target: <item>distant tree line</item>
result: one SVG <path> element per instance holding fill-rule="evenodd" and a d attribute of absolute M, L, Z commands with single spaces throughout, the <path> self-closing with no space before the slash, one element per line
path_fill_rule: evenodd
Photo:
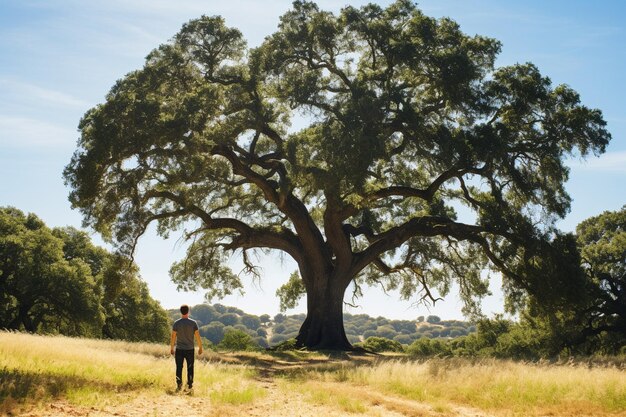
<path fill-rule="evenodd" d="M 0 329 L 135 341 L 147 341 L 162 342 L 167 340 L 169 332 L 169 322 L 165 310 L 150 296 L 146 283 L 139 278 L 137 266 L 128 259 L 114 254 L 92 243 L 87 233 L 72 227 L 50 228 L 33 213 L 26 214 L 14 207 L 0 207 L 0 306 Z"/>
<path fill-rule="evenodd" d="M 523 315 L 519 321 L 514 321 L 499 315 L 489 319 L 483 318 L 474 323 L 456 320 L 443 320 L 436 315 L 420 316 L 413 320 L 394 320 L 381 317 L 372 317 L 366 314 L 345 314 L 345 327 L 352 343 L 371 352 L 392 352 L 403 353 L 415 358 L 446 357 L 488 357 L 533 360 L 577 352 L 564 350 L 559 341 L 547 327 L 538 327 L 536 319 L 531 321 L 528 315 Z M 280 313 L 272 316 L 265 314 L 259 316 L 246 313 L 240 308 L 218 304 L 199 304 L 191 308 L 191 317 L 198 321 L 201 336 L 217 350 L 252 350 L 278 346 L 295 347 L 294 340 L 305 318 L 305 314 L 288 315 Z M 176 308 L 168 311 L 171 321 L 181 316 Z"/>
<path fill-rule="evenodd" d="M 476 326 L 476 331 L 465 336 L 448 339 L 421 338 L 408 345 L 402 345 L 393 340 L 376 337 L 371 337 L 359 345 L 368 350 L 376 352 L 402 352 L 413 358 L 450 357 L 467 357 L 513 359 L 517 360 L 534 361 L 542 359 L 549 359 L 568 358 L 573 356 L 604 355 L 615 355 L 626 356 L 626 345 L 612 349 L 603 348 L 592 351 L 581 349 L 581 346 L 563 348 L 560 340 L 546 327 L 537 327 L 525 318 L 520 321 L 508 320 L 499 315 L 493 318 L 480 320 Z"/>
<path fill-rule="evenodd" d="M 259 316 L 246 313 L 238 308 L 216 304 L 212 305 L 200 304 L 191 307 L 191 317 L 198 321 L 200 334 L 214 345 L 219 345 L 227 334 L 236 331 L 249 335 L 253 343 L 260 347 L 275 346 L 296 337 L 305 318 L 305 314 L 286 315 L 281 313 L 271 317 L 267 313 Z M 372 317 L 366 314 L 344 314 L 344 320 L 346 332 L 352 343 L 359 343 L 373 337 L 389 339 L 401 345 L 407 345 L 421 338 L 453 338 L 467 335 L 476 330 L 475 326 L 468 322 L 455 320 L 441 320 L 438 316 L 432 315 L 427 317 L 421 316 L 414 320 L 393 320 L 382 317 Z M 168 311 L 171 320 L 177 319 L 180 314 L 176 308 Z"/>
<path fill-rule="evenodd" d="M 268 327 L 271 321 L 270 316 L 266 314 L 259 316 L 248 314 L 241 310 L 235 307 L 226 306 L 219 304 L 212 305 L 206 304 L 200 304 L 191 307 L 190 317 L 198 322 L 200 335 L 213 345 L 217 345 L 223 342 L 226 335 L 231 334 L 230 338 L 238 337 L 240 341 L 246 340 L 243 347 L 260 348 L 264 348 L 268 347 L 267 334 Z M 172 309 L 167 311 L 171 321 L 175 320 L 180 317 L 180 313 L 178 309 Z M 246 334 L 248 338 L 244 337 Z M 233 345 L 228 344 L 229 347 Z"/>

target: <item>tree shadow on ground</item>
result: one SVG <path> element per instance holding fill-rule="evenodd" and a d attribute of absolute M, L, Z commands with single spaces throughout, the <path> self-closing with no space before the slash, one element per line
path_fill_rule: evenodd
<path fill-rule="evenodd" d="M 133 390 L 145 384 L 140 382 L 135 383 L 113 384 L 70 375 L 61 375 L 48 373 L 28 372 L 4 368 L 0 370 L 0 414 L 10 414 L 12 410 L 18 407 L 27 400 L 30 404 L 48 399 L 54 399 L 65 396 L 70 390 L 88 387 L 97 391 L 108 392 L 112 391 L 121 392 Z"/>
<path fill-rule="evenodd" d="M 363 351 L 348 352 L 328 351 L 317 351 L 313 352 L 284 350 L 286 351 L 270 351 L 262 355 L 253 355 L 242 353 L 230 354 L 222 357 L 222 362 L 242 364 L 251 367 L 257 372 L 260 380 L 268 380 L 278 376 L 289 378 L 298 378 L 304 376 L 308 372 L 316 372 L 329 373 L 351 369 L 356 367 L 372 365 L 381 361 L 398 360 L 398 357 L 391 357 Z"/>

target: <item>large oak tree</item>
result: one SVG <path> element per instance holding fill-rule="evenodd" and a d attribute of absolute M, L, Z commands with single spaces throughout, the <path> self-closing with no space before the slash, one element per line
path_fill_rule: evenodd
<path fill-rule="evenodd" d="M 296 341 L 303 347 L 349 349 L 342 322 L 344 294 L 351 284 L 356 296 L 363 285 L 379 283 L 400 290 L 403 297 L 437 298 L 456 281 L 470 311 L 487 291 L 487 278 L 480 273 L 488 266 L 503 273 L 505 291 L 510 295 L 541 290 L 545 277 L 527 273 L 548 244 L 555 219 L 566 215 L 571 201 L 563 187 L 568 175 L 564 157 L 603 152 L 610 138 L 600 111 L 582 106 L 578 94 L 566 85 L 555 86 L 530 63 L 493 68 L 500 45 L 495 39 L 463 34 L 454 20 L 425 17 L 411 2 L 400 0 L 384 9 L 372 3 L 359 9 L 347 6 L 337 15 L 319 9 L 313 2 L 297 1 L 281 19 L 278 29 L 257 48 L 248 48 L 239 31 L 226 26 L 220 17 L 202 17 L 185 24 L 176 36 L 150 53 L 143 68 L 124 76 L 110 91 L 105 102 L 88 111 L 80 123 L 81 139 L 65 174 L 73 205 L 83 212 L 86 223 L 116 243 L 122 252 L 131 253 L 150 223 L 157 222 L 160 235 L 183 229 L 189 244 L 186 258 L 172 266 L 172 278 L 184 288 L 209 288 L 209 296 L 221 296 L 243 285 L 224 264 L 230 254 L 240 252 L 249 271 L 255 273 L 249 250 L 282 250 L 294 259 L 299 268 L 280 293 L 287 302 L 306 292 L 308 314 Z"/>

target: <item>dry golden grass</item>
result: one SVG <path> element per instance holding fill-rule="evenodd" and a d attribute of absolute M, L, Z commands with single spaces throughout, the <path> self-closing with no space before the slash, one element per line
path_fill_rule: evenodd
<path fill-rule="evenodd" d="M 398 357 L 374 356 L 325 355 L 317 353 L 295 352 L 270 353 L 246 352 L 222 354 L 207 351 L 196 363 L 196 380 L 192 403 L 174 394 L 174 365 L 167 345 L 94 340 L 0 332 L 0 413 L 60 402 L 76 409 L 63 415 L 72 415 L 84 408 L 124 410 L 125 405 L 150 404 L 161 413 L 164 407 L 177 408 L 182 402 L 194 405 L 202 415 L 210 408 L 213 415 L 269 415 L 292 416 L 294 411 L 307 416 L 316 416 L 319 409 L 330 417 L 350 415 L 387 416 L 626 416 L 626 370 L 608 366 L 531 364 L 496 360 L 473 361 L 456 359 L 413 362 Z M 272 414 L 280 405 L 282 414 Z"/>
<path fill-rule="evenodd" d="M 324 382 L 342 382 L 341 386 L 369 387 L 375 391 L 394 395 L 417 402 L 430 404 L 434 407 L 444 410 L 447 404 L 470 407 L 498 415 L 529 416 L 553 415 L 558 416 L 626 415 L 626 371 L 615 368 L 591 368 L 580 365 L 567 366 L 541 365 L 498 360 L 486 360 L 478 362 L 456 359 L 434 360 L 420 363 L 394 360 L 382 362 L 372 366 L 338 367 L 334 370 L 310 371 L 298 377 L 307 381 L 318 381 L 329 390 L 333 385 L 325 385 Z M 354 398 L 360 396 L 356 391 L 351 394 L 343 390 L 342 395 Z"/>
<path fill-rule="evenodd" d="M 172 394 L 175 386 L 173 361 L 166 344 L 133 343 L 72 338 L 57 336 L 41 336 L 0 331 L 0 412 L 7 411 L 21 402 L 38 403 L 54 398 L 64 398 L 72 404 L 104 406 L 120 400 L 119 393 L 127 393 L 124 397 L 129 401 L 138 395 L 157 395 Z M 255 371 L 249 367 L 241 365 L 228 365 L 197 359 L 196 364 L 194 395 L 210 397 L 213 403 L 249 403 L 263 394 L 257 389 L 254 382 Z M 222 394 L 210 396 L 216 390 Z"/>

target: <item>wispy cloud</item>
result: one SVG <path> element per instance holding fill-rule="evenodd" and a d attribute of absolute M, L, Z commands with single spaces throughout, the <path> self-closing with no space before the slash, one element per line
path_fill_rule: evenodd
<path fill-rule="evenodd" d="M 9 95 L 13 97 L 18 98 L 22 101 L 30 101 L 49 104 L 57 106 L 78 107 L 83 108 L 87 107 L 89 103 L 81 99 L 65 93 L 47 88 L 42 87 L 29 83 L 22 82 L 17 80 L 4 79 L 0 79 L 0 88 L 3 92 L 0 96 L 4 96 Z"/>
<path fill-rule="evenodd" d="M 615 151 L 613 152 L 608 152 L 602 155 L 598 158 L 590 158 L 586 160 L 572 160 L 570 163 L 571 168 L 575 170 L 579 170 L 608 173 L 609 172 L 626 173 L 626 151 Z"/>
<path fill-rule="evenodd" d="M 30 118 L 0 115 L 0 148 L 25 148 L 42 147 L 46 148 L 62 146 L 69 146 L 74 144 L 78 136 L 77 131 L 48 122 Z"/>

